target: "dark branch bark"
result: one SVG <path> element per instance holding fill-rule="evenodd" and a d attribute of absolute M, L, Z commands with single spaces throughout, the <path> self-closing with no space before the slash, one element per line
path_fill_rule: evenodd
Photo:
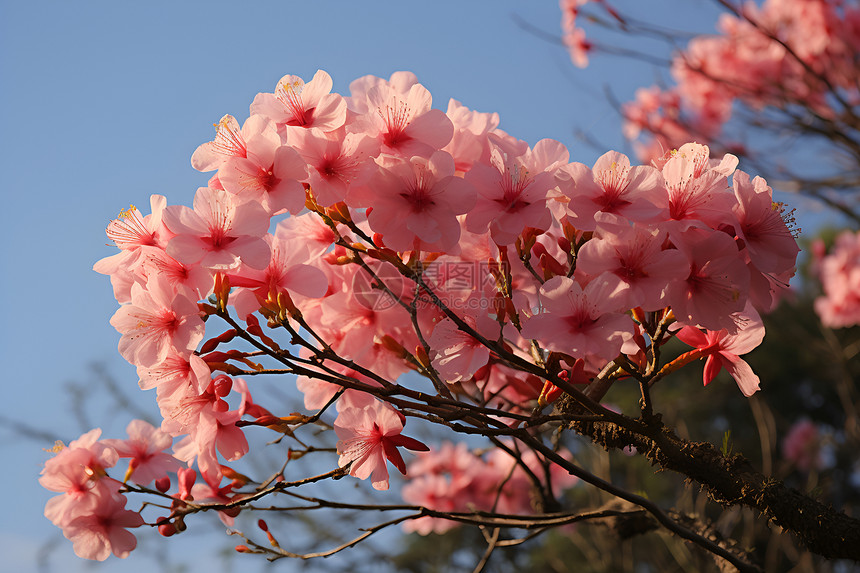
<path fill-rule="evenodd" d="M 773 523 L 793 533 L 812 551 L 826 558 L 860 560 L 860 521 L 815 500 L 795 489 L 785 486 L 781 481 L 765 476 L 754 469 L 751 463 L 741 455 L 725 456 L 712 444 L 705 442 L 692 442 L 682 439 L 662 423 L 658 414 L 649 421 L 633 420 L 625 428 L 613 422 L 571 422 L 569 428 L 590 439 L 608 450 L 634 446 L 651 461 L 663 469 L 671 470 L 699 483 L 712 500 L 725 506 L 743 505 L 757 510 Z M 562 412 L 575 411 L 575 405 L 568 400 L 558 407 Z"/>

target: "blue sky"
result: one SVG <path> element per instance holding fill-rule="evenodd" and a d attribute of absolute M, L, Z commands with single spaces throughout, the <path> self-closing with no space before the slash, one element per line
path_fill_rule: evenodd
<path fill-rule="evenodd" d="M 10 418 L 67 441 L 81 434 L 63 386 L 74 380 L 87 388 L 92 421 L 112 437 L 122 437 L 127 418 L 113 414 L 113 404 L 87 366 L 100 361 L 144 409 L 153 409 L 154 396 L 136 391 L 136 375 L 115 351 L 119 336 L 107 322 L 116 309 L 108 279 L 91 271 L 93 262 L 116 251 L 106 245 L 105 225 L 131 203 L 148 211 L 150 193 L 167 194 L 169 202 L 189 204 L 197 187 L 208 178 L 190 168 L 191 152 L 214 134 L 212 124 L 227 112 L 244 121 L 255 93 L 272 90 L 280 76 L 289 73 L 310 79 L 318 68 L 333 76 L 336 91 L 347 94 L 350 81 L 365 74 L 387 77 L 396 70 L 412 70 L 433 95 L 435 107 L 445 108 L 452 97 L 477 110 L 500 113 L 502 129 L 533 144 L 546 136 L 567 144 L 573 159 L 590 165 L 600 153 L 574 137 L 580 129 L 609 148 L 625 150 L 619 120 L 603 89 L 608 84 L 622 101 L 630 98 L 636 86 L 652 84 L 658 72 L 649 65 L 597 56 L 588 70 L 575 70 L 563 49 L 523 29 L 518 18 L 550 34 L 558 34 L 560 13 L 556 1 L 510 0 L 416 2 L 397 0 L 369 2 L 297 1 L 224 2 L 0 1 L 0 88 L 2 192 L 0 239 L 4 269 L 0 297 L 5 302 L 0 348 L 5 377 L 0 444 L 5 461 L 1 482 L 13 495 L 4 502 L 7 517 L 0 522 L 0 548 L 11 571 L 37 571 L 35 554 L 40 545 L 61 536 L 41 515 L 49 494 L 35 482 L 49 444 L 21 438 L 5 424 Z M 704 0 L 684 4 L 663 0 L 649 3 L 649 12 L 685 28 L 712 29 L 715 6 Z M 48 557 L 53 570 L 84 570 L 62 538 Z M 144 555 L 106 563 L 99 571 L 143 571 L 153 566 Z"/>

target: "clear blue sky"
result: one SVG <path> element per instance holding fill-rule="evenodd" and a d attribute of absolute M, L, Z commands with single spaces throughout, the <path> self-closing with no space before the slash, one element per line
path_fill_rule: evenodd
<path fill-rule="evenodd" d="M 93 425 L 101 425 L 109 437 L 122 437 L 127 418 L 110 414 L 112 404 L 87 368 L 90 362 L 101 361 L 145 409 L 152 409 L 154 396 L 137 391 L 134 371 L 115 352 L 119 336 L 107 322 L 116 308 L 108 279 L 91 271 L 94 261 L 116 251 L 106 245 L 105 225 L 131 203 L 147 210 L 150 193 L 166 194 L 170 203 L 190 204 L 194 191 L 208 179 L 190 167 L 191 152 L 213 136 L 212 124 L 227 112 L 243 121 L 256 92 L 271 91 L 280 77 L 288 72 L 309 79 L 318 68 L 330 72 L 338 92 L 347 94 L 349 82 L 367 73 L 385 77 L 398 70 L 412 70 L 433 95 L 435 107 L 445 108 L 451 96 L 476 110 L 500 113 L 502 129 L 533 144 L 547 136 L 566 143 L 574 160 L 591 164 L 600 153 L 577 140 L 574 130 L 584 130 L 608 148 L 624 150 L 618 117 L 602 91 L 608 84 L 623 101 L 630 98 L 636 86 L 652 84 L 658 72 L 647 65 L 597 56 L 588 70 L 575 70 L 563 49 L 523 29 L 517 17 L 550 34 L 559 34 L 559 7 L 554 0 L 303 2 L 284 0 L 247 3 L 215 1 L 123 2 L 99 0 L 18 2 L 0 0 L 0 155 L 2 199 L 0 234 L 3 266 L 0 297 L 4 302 L 0 347 L 6 392 L 0 414 L 68 441 L 81 434 L 63 389 L 69 380 L 88 384 Z M 0 427 L 0 452 L 3 456 L 4 519 L 0 521 L 0 552 L 9 571 L 36 572 L 36 550 L 47 541 L 60 541 L 50 555 L 51 571 L 82 570 L 65 539 L 41 515 L 49 494 L 35 482 L 49 444 L 23 439 L 4 425 Z M 682 27 L 712 30 L 715 7 L 707 0 L 684 3 L 663 0 L 648 3 L 650 12 Z M 154 565 L 148 556 L 134 555 L 129 561 L 110 560 L 100 571 L 145 571 Z M 620 8 L 638 2 L 619 0 Z"/>

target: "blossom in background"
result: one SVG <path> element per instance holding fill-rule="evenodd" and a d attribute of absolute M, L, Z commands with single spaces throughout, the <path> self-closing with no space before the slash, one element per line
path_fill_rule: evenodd
<path fill-rule="evenodd" d="M 802 419 L 792 425 L 782 442 L 782 455 L 785 460 L 791 463 L 800 470 L 806 472 L 812 470 L 820 471 L 830 467 L 834 464 L 833 453 L 826 442 L 826 435 L 821 426 L 807 419 Z"/>
<path fill-rule="evenodd" d="M 832 251 L 817 262 L 818 275 L 821 281 L 824 294 L 815 301 L 815 309 L 823 324 L 831 328 L 841 328 L 860 324 L 860 233 L 845 231 L 837 237 Z"/>

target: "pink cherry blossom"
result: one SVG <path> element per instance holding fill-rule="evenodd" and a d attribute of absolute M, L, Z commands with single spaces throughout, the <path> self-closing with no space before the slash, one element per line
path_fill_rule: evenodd
<path fill-rule="evenodd" d="M 530 411 L 537 406 L 537 401 L 545 382 L 534 375 L 525 373 L 498 363 L 491 362 L 485 367 L 479 369 L 471 380 L 459 382 L 472 394 L 479 396 L 489 406 L 505 411 L 510 411 L 516 413 L 522 413 Z M 504 422 L 514 424 L 508 418 Z M 473 391 L 473 386 L 477 391 Z"/>
<path fill-rule="evenodd" d="M 824 325 L 833 328 L 842 328 L 860 323 L 860 234 L 844 230 L 836 239 L 831 253 L 818 261 L 818 274 L 822 283 L 824 295 L 815 300 L 815 310 Z"/>
<path fill-rule="evenodd" d="M 757 313 L 748 306 L 740 322 L 737 334 L 731 334 L 725 329 L 717 331 L 703 331 L 695 327 L 687 326 L 678 331 L 677 337 L 687 344 L 696 348 L 706 359 L 703 375 L 704 385 L 708 385 L 724 367 L 734 379 L 745 396 L 749 397 L 759 390 L 760 381 L 746 362 L 738 356 L 748 353 L 761 344 L 765 333 L 764 327 Z"/>
<path fill-rule="evenodd" d="M 172 445 L 173 439 L 170 435 L 154 427 L 150 424 L 142 420 L 132 420 L 127 427 L 128 440 L 121 440 L 115 439 L 105 440 L 105 444 L 114 448 L 120 458 L 131 458 L 126 476 L 132 478 L 135 483 L 146 485 L 169 472 L 175 472 L 180 466 L 179 461 L 163 451 Z"/>
<path fill-rule="evenodd" d="M 137 261 L 128 268 L 135 274 L 138 281 L 144 284 L 148 281 L 149 277 L 156 276 L 164 277 L 176 290 L 189 290 L 200 300 L 204 299 L 213 291 L 214 281 L 212 272 L 195 264 L 184 264 L 167 254 L 164 250 L 153 247 L 141 247 L 138 251 Z"/>
<path fill-rule="evenodd" d="M 188 496 L 198 502 L 213 504 L 227 504 L 241 497 L 241 495 L 233 492 L 236 486 L 233 481 L 223 486 L 219 486 L 222 479 L 221 473 L 210 476 L 203 474 L 204 481 L 195 483 L 193 478 L 196 478 L 196 473 L 192 475 L 193 470 L 190 469 L 186 476 L 193 481 Z M 218 512 L 218 517 L 225 526 L 233 528 L 235 521 L 235 517 L 241 512 L 241 506 Z"/>
<path fill-rule="evenodd" d="M 733 238 L 726 233 L 690 227 L 686 232 L 670 235 L 676 247 L 687 256 L 690 271 L 686 279 L 667 284 L 666 298 L 678 320 L 683 324 L 701 326 L 710 330 L 728 329 L 731 333 L 738 332 L 733 314 L 743 311 L 746 303 L 750 277 L 748 269 L 738 254 L 738 248 Z"/>
<path fill-rule="evenodd" d="M 282 131 L 291 128 L 316 128 L 324 132 L 333 131 L 343 126 L 346 121 L 347 107 L 344 98 L 338 94 L 331 93 L 333 83 L 328 73 L 319 69 L 307 84 L 300 77 L 293 75 L 286 75 L 279 80 L 273 93 L 259 93 L 250 107 L 250 113 L 263 115 L 275 122 Z"/>
<path fill-rule="evenodd" d="M 529 150 L 518 156 L 510 156 L 497 146 L 491 152 L 490 164 L 476 163 L 464 177 L 474 185 L 478 194 L 476 205 L 466 216 L 466 228 L 472 233 L 484 233 L 489 230 L 494 241 L 501 245 L 511 244 L 526 226 L 544 230 L 551 225 L 551 215 L 547 205 L 547 195 L 556 185 L 554 174 L 548 171 L 530 169 L 532 156 Z"/>
<path fill-rule="evenodd" d="M 497 485 L 498 477 L 481 457 L 470 451 L 465 443 L 444 442 L 440 448 L 433 448 L 418 454 L 408 467 L 408 483 L 400 490 L 404 501 L 439 511 L 450 512 L 465 512 L 474 509 L 491 510 L 495 497 L 492 485 Z M 440 534 L 458 526 L 458 522 L 432 517 L 423 517 L 418 519 L 404 522 L 404 531 L 426 535 L 432 532 Z"/>
<path fill-rule="evenodd" d="M 193 210 L 183 206 L 169 206 L 164 213 L 166 225 L 176 234 L 167 245 L 167 253 L 185 264 L 198 264 L 202 267 L 219 270 L 235 268 L 242 262 L 255 269 L 265 269 L 270 260 L 270 250 L 263 238 L 268 232 L 269 215 L 260 204 L 255 202 L 239 203 L 228 192 L 202 187 L 195 194 Z"/>
<path fill-rule="evenodd" d="M 540 340 L 544 347 L 579 357 L 591 354 L 608 359 L 616 358 L 624 342 L 633 337 L 633 323 L 629 316 L 620 313 L 623 308 L 623 285 L 617 277 L 610 273 L 604 273 L 587 284 L 584 289 L 572 278 L 557 276 L 545 282 L 540 289 L 543 311 L 526 320 L 522 330 L 522 337 Z"/>
<path fill-rule="evenodd" d="M 101 434 L 101 429 L 94 429 L 73 441 L 66 448 L 59 441 L 54 449 L 57 455 L 47 461 L 38 482 L 48 490 L 61 493 L 49 500 L 45 506 L 44 515 L 61 529 L 77 517 L 89 515 L 100 505 L 108 502 L 109 498 L 123 498 L 119 492 L 120 483 L 108 477 L 106 471 L 117 463 L 118 455 L 114 449 L 98 439 Z"/>
<path fill-rule="evenodd" d="M 454 157 L 457 171 L 463 173 L 469 170 L 473 164 L 489 151 L 489 134 L 499 125 L 499 117 L 497 113 L 484 113 L 471 110 L 452 98 L 449 102 L 446 114 L 454 125 L 454 133 L 451 141 L 443 148 Z"/>
<path fill-rule="evenodd" d="M 376 110 L 368 106 L 368 94 L 372 88 L 381 85 L 389 87 L 396 93 L 406 97 L 412 86 L 418 84 L 418 80 L 414 73 L 406 71 L 393 72 L 388 81 L 372 75 L 368 75 L 358 78 L 350 83 L 350 97 L 346 98 L 348 109 L 358 115 L 370 113 L 374 113 Z"/>
<path fill-rule="evenodd" d="M 509 453 L 499 448 L 492 450 L 483 457 L 469 450 L 464 443 L 454 444 L 446 442 L 439 448 L 420 453 L 409 466 L 409 481 L 401 491 L 404 501 L 443 512 L 495 511 L 501 513 L 529 514 L 534 512 L 533 498 L 536 486 L 529 476 Z M 443 533 L 457 526 L 457 522 L 439 518 L 424 517 L 404 522 L 404 531 L 426 535 L 432 532 Z M 559 495 L 561 491 L 574 485 L 578 480 L 558 466 L 554 464 L 549 470 L 553 496 Z M 521 456 L 522 461 L 539 480 L 545 479 L 546 473 L 539 458 L 534 452 L 526 451 Z M 559 454 L 568 459 L 572 457 L 569 451 L 561 450 Z"/>
<path fill-rule="evenodd" d="M 94 483 L 105 475 L 105 469 L 112 467 L 118 462 L 118 454 L 110 445 L 98 440 L 101 434 L 101 429 L 97 428 L 86 433 L 65 447 L 60 442 L 58 454 L 47 461 L 39 479 L 41 485 L 51 491 L 75 494 L 84 494 L 92 488 Z"/>
<path fill-rule="evenodd" d="M 305 180 L 310 186 L 315 201 L 321 206 L 328 207 L 338 202 L 346 200 L 351 187 L 365 183 L 378 167 L 372 159 L 379 154 L 379 146 L 377 141 L 363 134 L 357 133 L 346 133 L 344 128 L 327 134 L 317 130 L 301 130 L 290 135 L 290 143 L 300 154 L 309 167 L 308 176 Z"/>
<path fill-rule="evenodd" d="M 150 199 L 151 214 L 144 217 L 134 205 L 125 210 L 121 211 L 118 217 L 109 224 L 106 231 L 107 237 L 121 249 L 120 253 L 101 259 L 94 264 L 93 270 L 99 273 L 110 275 L 116 300 L 123 304 L 130 301 L 130 287 L 141 275 L 134 267 L 138 264 L 142 250 L 162 250 L 173 235 L 163 224 L 162 212 L 166 204 L 166 197 L 159 195 L 152 195 Z"/>
<path fill-rule="evenodd" d="M 104 561 L 111 553 L 120 558 L 126 558 L 136 546 L 136 537 L 126 529 L 144 526 L 144 521 L 140 513 L 125 509 L 126 500 L 125 496 L 114 497 L 99 497 L 100 501 L 91 512 L 78 516 L 63 527 L 63 533 L 71 541 L 76 555 L 82 558 Z"/>
<path fill-rule="evenodd" d="M 265 269 L 257 270 L 244 265 L 228 275 L 231 287 L 240 287 L 231 296 L 231 302 L 242 317 L 259 310 L 261 302 L 282 292 L 303 297 L 322 297 L 328 288 L 328 281 L 324 273 L 317 268 L 303 263 L 308 259 L 307 250 L 289 240 L 268 235 L 264 238 L 270 246 L 272 255 L 271 261 Z"/>
<path fill-rule="evenodd" d="M 204 143 L 197 148 L 192 156 L 191 163 L 196 170 L 204 172 L 215 170 L 229 157 L 247 157 L 247 146 L 243 132 L 235 118 L 230 115 L 224 115 L 216 125 L 216 135 L 213 141 Z"/>
<path fill-rule="evenodd" d="M 362 204 L 374 207 L 367 220 L 371 228 L 382 235 L 386 245 L 401 252 L 416 249 L 437 252 L 447 252 L 452 250 L 459 241 L 461 228 L 457 216 L 468 212 L 474 204 L 476 193 L 472 185 L 463 179 L 454 175 L 455 169 L 453 158 L 447 152 L 437 151 L 427 159 L 417 156 L 408 161 L 393 160 L 384 164 L 355 198 Z"/>
<path fill-rule="evenodd" d="M 307 249 L 309 262 L 318 261 L 323 254 L 328 251 L 336 239 L 334 232 L 320 217 L 312 213 L 306 213 L 301 215 L 288 217 L 278 222 L 275 233 L 276 237 L 282 241 L 290 241 L 294 242 L 301 241 L 302 247 Z"/>
<path fill-rule="evenodd" d="M 296 214 L 303 209 L 305 198 L 304 189 L 300 181 L 307 177 L 307 166 L 296 150 L 289 146 L 282 145 L 273 124 L 262 116 L 251 116 L 243 129 L 246 134 L 248 152 L 246 157 L 229 157 L 219 166 L 218 179 L 225 190 L 235 195 L 239 202 L 253 201 L 259 203 L 267 212 L 275 214 L 287 211 Z"/>
<path fill-rule="evenodd" d="M 570 198 L 568 207 L 570 220 L 578 228 L 584 230 L 595 230 L 594 215 L 598 212 L 612 213 L 634 221 L 652 221 L 666 211 L 668 204 L 663 185 L 662 177 L 657 170 L 649 166 L 637 166 L 631 167 L 629 159 L 621 153 L 610 151 L 601 156 L 595 163 L 592 169 L 580 163 L 572 163 L 564 168 L 572 179 L 574 185 L 568 193 Z"/>
<path fill-rule="evenodd" d="M 115 243 L 121 250 L 133 250 L 142 246 L 158 246 L 163 248 L 170 236 L 169 231 L 163 226 L 162 217 L 162 212 L 166 204 L 166 198 L 161 195 L 152 195 L 150 199 L 150 215 L 142 216 L 137 208 L 132 205 L 126 210 L 121 211 L 117 219 L 111 221 L 107 228 L 106 233 L 109 239 Z"/>
<path fill-rule="evenodd" d="M 604 272 L 614 273 L 626 286 L 624 307 L 638 306 L 646 310 L 655 310 L 665 307 L 665 290 L 667 285 L 675 281 L 685 280 L 689 274 L 689 264 L 684 254 L 675 249 L 663 249 L 667 233 L 638 226 L 632 227 L 620 218 L 599 211 L 596 217 L 598 233 L 596 237 L 586 243 L 579 252 L 576 270 L 595 277 Z"/>
<path fill-rule="evenodd" d="M 731 214 L 736 202 L 734 195 L 728 192 L 727 178 L 723 170 L 707 168 L 707 159 L 703 161 L 698 153 L 679 152 L 671 156 L 661 170 L 668 191 L 669 207 L 669 216 L 672 220 L 680 222 L 676 225 L 679 229 L 685 229 L 698 223 L 714 228 L 724 224 L 733 224 Z"/>
<path fill-rule="evenodd" d="M 738 238 L 742 240 L 751 261 L 761 272 L 778 274 L 793 270 L 799 249 L 790 227 L 786 219 L 790 214 L 785 213 L 785 205 L 773 202 L 771 189 L 762 177 L 755 177 L 751 182 L 748 174 L 737 170 L 733 175 L 734 189 L 738 202 L 733 210 L 739 222 L 736 228 Z"/>
<path fill-rule="evenodd" d="M 174 351 L 168 353 L 167 357 L 162 361 L 152 366 L 146 367 L 140 366 L 137 370 L 141 390 L 157 388 L 158 400 L 166 399 L 176 393 L 190 389 L 199 393 L 204 392 L 211 378 L 209 366 L 199 355 L 182 352 Z"/>
<path fill-rule="evenodd" d="M 453 124 L 441 110 L 431 109 L 432 97 L 427 89 L 420 84 L 413 84 L 405 94 L 386 82 L 372 86 L 367 92 L 365 105 L 369 111 L 355 127 L 378 141 L 381 147 L 382 152 L 407 158 L 417 155 L 428 157 L 449 143 L 453 135 Z"/>
<path fill-rule="evenodd" d="M 581 28 L 575 28 L 564 33 L 562 39 L 563 43 L 568 49 L 571 60 L 578 68 L 585 68 L 588 64 L 588 55 L 594 47 L 592 43 L 587 40 L 585 36 L 585 31 Z"/>
<path fill-rule="evenodd" d="M 204 325 L 199 313 L 195 297 L 187 290 L 175 291 L 163 276 L 155 276 L 150 278 L 145 287 L 136 282 L 131 288 L 131 303 L 120 307 L 109 321 L 122 335 L 119 344 L 119 350 L 125 359 L 138 366 L 149 367 L 163 361 L 172 350 L 191 353 L 204 336 Z"/>
<path fill-rule="evenodd" d="M 219 375 L 211 381 L 205 392 L 198 394 L 190 392 L 176 400 L 166 413 L 162 429 L 175 436 L 185 433 L 190 434 L 174 446 L 174 456 L 183 461 L 190 462 L 196 458 L 198 468 L 207 481 L 220 481 L 220 465 L 218 458 L 218 452 L 228 461 L 238 460 L 249 451 L 249 445 L 242 429 L 234 424 L 243 416 L 250 401 L 250 396 L 245 381 L 239 378 L 232 380 L 227 375 Z M 230 410 L 225 399 L 233 388 L 241 395 L 241 404 L 234 410 Z"/>
<path fill-rule="evenodd" d="M 405 419 L 392 407 L 386 403 L 377 400 L 368 394 L 364 394 L 359 398 L 353 397 L 351 406 L 341 410 L 334 424 L 335 431 L 338 437 L 337 450 L 340 455 L 339 467 L 349 466 L 351 475 L 363 480 L 371 477 L 373 489 L 386 490 L 389 486 L 389 477 L 385 460 L 390 461 L 402 474 L 406 475 L 406 466 L 397 447 L 403 447 L 415 451 L 428 451 L 427 446 L 414 439 L 401 435 Z"/>
<path fill-rule="evenodd" d="M 487 364 L 490 354 L 489 349 L 469 334 L 461 330 L 450 318 L 446 318 L 436 325 L 427 343 L 436 351 L 431 363 L 445 382 L 457 382 L 471 377 L 479 369 Z M 470 326 L 485 337 L 491 340 L 498 338 L 499 327 L 497 322 L 488 316 L 483 309 L 479 309 L 461 314 L 461 318 Z"/>
<path fill-rule="evenodd" d="M 782 457 L 796 466 L 800 471 L 822 470 L 828 467 L 827 450 L 823 442 L 824 435 L 819 426 L 810 420 L 802 419 L 793 424 L 781 444 Z"/>

